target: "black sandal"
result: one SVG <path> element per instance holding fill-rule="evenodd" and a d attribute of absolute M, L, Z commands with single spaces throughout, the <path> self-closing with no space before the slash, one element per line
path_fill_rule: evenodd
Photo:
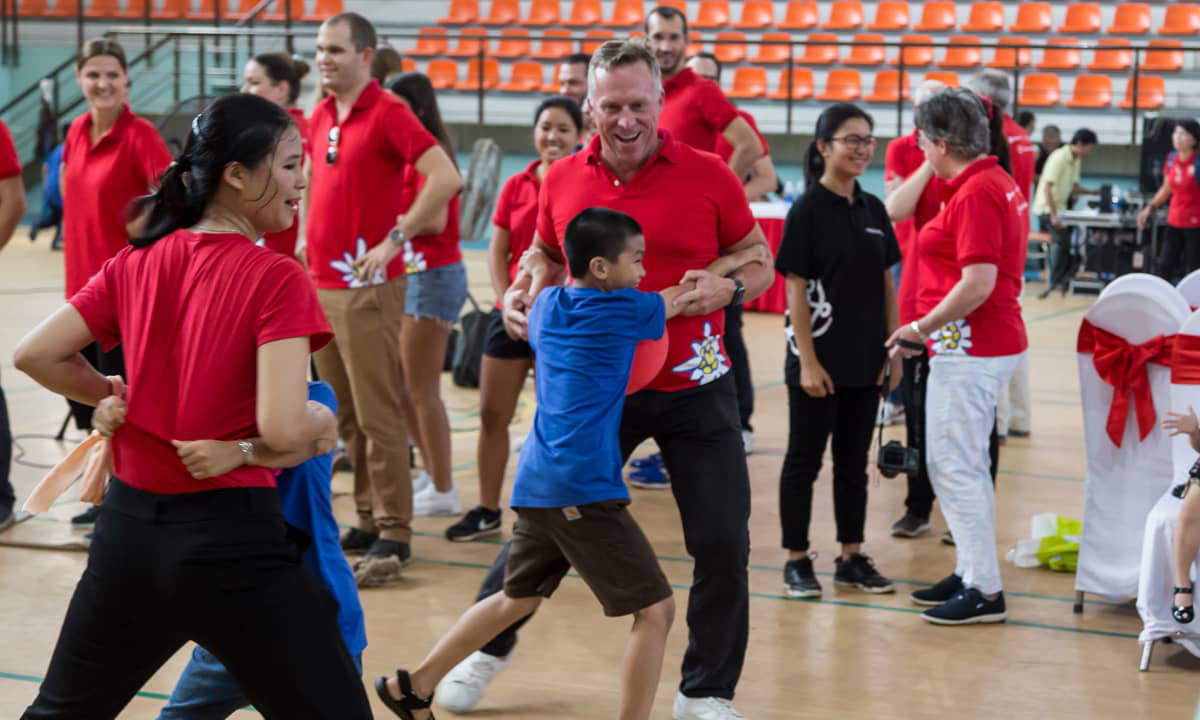
<path fill-rule="evenodd" d="M 393 711 L 397 716 L 406 720 L 415 720 L 411 711 L 428 709 L 432 706 L 433 694 L 423 699 L 413 693 L 409 672 L 398 669 L 396 675 L 402 697 L 398 700 L 392 697 L 388 689 L 386 677 L 380 677 L 375 682 L 375 689 L 379 698 L 387 708 Z M 432 711 L 428 720 L 435 720 Z"/>
<path fill-rule="evenodd" d="M 1175 620 L 1182 624 L 1191 623 L 1195 617 L 1194 606 L 1190 604 L 1185 606 L 1173 605 L 1172 610 L 1172 614 Z M 1194 587 L 1180 587 L 1176 586 L 1172 591 L 1176 594 L 1185 594 L 1194 595 Z"/>

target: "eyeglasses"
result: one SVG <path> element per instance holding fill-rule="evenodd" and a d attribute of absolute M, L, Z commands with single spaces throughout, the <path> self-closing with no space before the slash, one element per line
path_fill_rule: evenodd
<path fill-rule="evenodd" d="M 329 131 L 327 139 L 329 144 L 327 150 L 325 158 L 327 165 L 335 165 L 338 157 L 338 144 L 340 136 L 340 128 L 334 125 Z"/>
<path fill-rule="evenodd" d="M 872 136 L 847 135 L 839 137 L 832 137 L 831 140 L 841 142 L 852 150 L 859 150 L 865 148 L 873 149 L 877 146 L 878 142 L 876 138 Z"/>

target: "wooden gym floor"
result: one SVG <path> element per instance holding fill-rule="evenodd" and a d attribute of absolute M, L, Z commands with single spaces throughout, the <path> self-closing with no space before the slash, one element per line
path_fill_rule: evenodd
<path fill-rule="evenodd" d="M 932 534 L 911 541 L 890 538 L 887 528 L 903 511 L 904 481 L 872 477 L 866 549 L 883 573 L 897 580 L 897 594 L 880 596 L 834 589 L 831 576 L 836 553 L 827 464 L 818 485 L 812 535 L 826 595 L 819 601 L 794 601 L 783 595 L 776 487 L 787 434 L 786 392 L 781 383 L 783 353 L 780 317 L 747 313 L 746 330 L 756 387 L 755 452 L 748 457 L 753 487 L 750 643 L 736 705 L 751 720 L 782 718 L 942 718 L 950 714 L 975 718 L 1190 718 L 1196 706 L 1199 662 L 1175 646 L 1158 647 L 1150 673 L 1137 673 L 1139 620 L 1133 606 L 1090 598 L 1083 615 L 1072 615 L 1073 576 L 1003 565 L 1010 620 L 1003 626 L 940 628 L 922 623 L 907 596 L 912 589 L 939 579 L 953 569 L 953 550 L 937 540 L 946 525 L 935 511 Z M 1079 518 L 1086 472 L 1073 341 L 1088 298 L 1035 299 L 1036 283 L 1024 303 L 1031 344 L 1033 437 L 1009 440 L 1001 455 L 997 513 L 1001 553 L 1028 534 L 1031 514 L 1051 511 Z M 609 718 L 616 712 L 616 673 L 629 621 L 605 618 L 585 585 L 569 578 L 526 628 L 509 668 L 497 678 L 475 715 L 486 718 Z M 0 535 L 0 717 L 16 718 L 36 693 L 75 582 L 86 564 L 84 552 L 14 547 L 23 542 L 70 548 L 83 536 L 66 522 L 84 506 L 69 501 Z M 398 586 L 362 592 L 370 644 L 364 656 L 366 682 L 400 665 L 413 666 L 470 602 L 501 541 L 451 544 L 440 537 L 450 518 L 417 518 L 413 563 Z M 11 368 L 11 354 L 18 338 L 62 303 L 62 255 L 48 252 L 48 235 L 31 245 L 22 229 L 0 256 L 0 367 L 15 435 L 54 435 L 65 414 L 65 403 Z M 691 571 L 670 493 L 633 490 L 633 511 L 655 546 L 679 602 L 654 716 L 669 719 L 686 635 L 685 610 Z M 454 387 L 444 375 L 445 398 L 453 426 L 455 477 L 465 508 L 478 498 L 474 463 L 478 421 L 477 393 Z M 53 463 L 65 450 L 50 439 L 22 438 L 12 474 L 20 501 L 43 471 L 23 463 Z M 123 718 L 154 718 L 186 661 L 184 649 L 156 674 L 130 704 Z M 481 251 L 468 251 L 470 279 L 479 300 L 491 298 Z M 535 403 L 529 383 L 513 428 L 514 436 L 526 431 Z M 340 520 L 353 516 L 351 500 L 343 494 L 335 502 Z M 339 475 L 334 489 L 347 492 L 350 477 Z M 391 715 L 373 701 L 380 718 Z"/>

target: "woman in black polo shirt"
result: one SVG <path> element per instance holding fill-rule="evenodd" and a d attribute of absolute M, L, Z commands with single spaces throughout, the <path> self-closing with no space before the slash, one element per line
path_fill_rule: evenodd
<path fill-rule="evenodd" d="M 789 596 L 818 598 L 821 594 L 809 553 L 809 533 L 813 488 L 820 469 L 825 445 L 832 434 L 834 508 L 841 554 L 836 561 L 835 584 L 875 593 L 893 593 L 893 583 L 877 572 L 870 558 L 861 553 L 867 498 L 867 459 L 886 359 L 884 342 L 897 323 L 897 298 L 889 268 L 901 257 L 883 202 L 860 189 L 856 178 L 864 172 L 876 147 L 871 116 L 852 104 L 835 104 L 821 113 L 806 159 L 806 190 L 790 208 L 775 267 L 786 276 L 789 312 L 785 373 L 789 394 L 790 432 L 780 483 L 780 507 L 784 547 L 790 552 L 783 576 Z M 894 362 L 891 379 L 893 388 L 900 378 L 900 365 Z"/>

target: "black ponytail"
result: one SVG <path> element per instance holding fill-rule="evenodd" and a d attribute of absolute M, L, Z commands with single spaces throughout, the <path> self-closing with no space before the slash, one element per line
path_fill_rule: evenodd
<path fill-rule="evenodd" d="M 221 183 L 225 167 L 235 161 L 252 171 L 272 155 L 281 135 L 294 124 L 289 115 L 276 104 L 254 95 L 237 93 L 219 98 L 208 106 L 193 120 L 183 153 L 166 169 L 155 192 L 134 201 L 134 215 L 146 213 L 145 229 L 130 241 L 134 247 L 145 247 L 171 233 L 198 223 Z"/>
<path fill-rule="evenodd" d="M 829 143 L 844 123 L 852 119 L 864 119 L 873 130 L 873 119 L 870 114 L 855 105 L 848 103 L 838 103 L 828 107 L 820 114 L 815 127 L 813 140 L 810 144 L 805 156 L 804 165 L 805 183 L 806 189 L 814 186 L 820 179 L 824 172 L 825 164 L 817 142 Z"/>
<path fill-rule="evenodd" d="M 1011 176 L 1013 173 L 1008 140 L 1004 133 L 1004 112 L 993 103 L 985 102 L 984 106 L 988 116 L 989 146 L 988 154 L 997 157 L 1000 166 Z"/>

